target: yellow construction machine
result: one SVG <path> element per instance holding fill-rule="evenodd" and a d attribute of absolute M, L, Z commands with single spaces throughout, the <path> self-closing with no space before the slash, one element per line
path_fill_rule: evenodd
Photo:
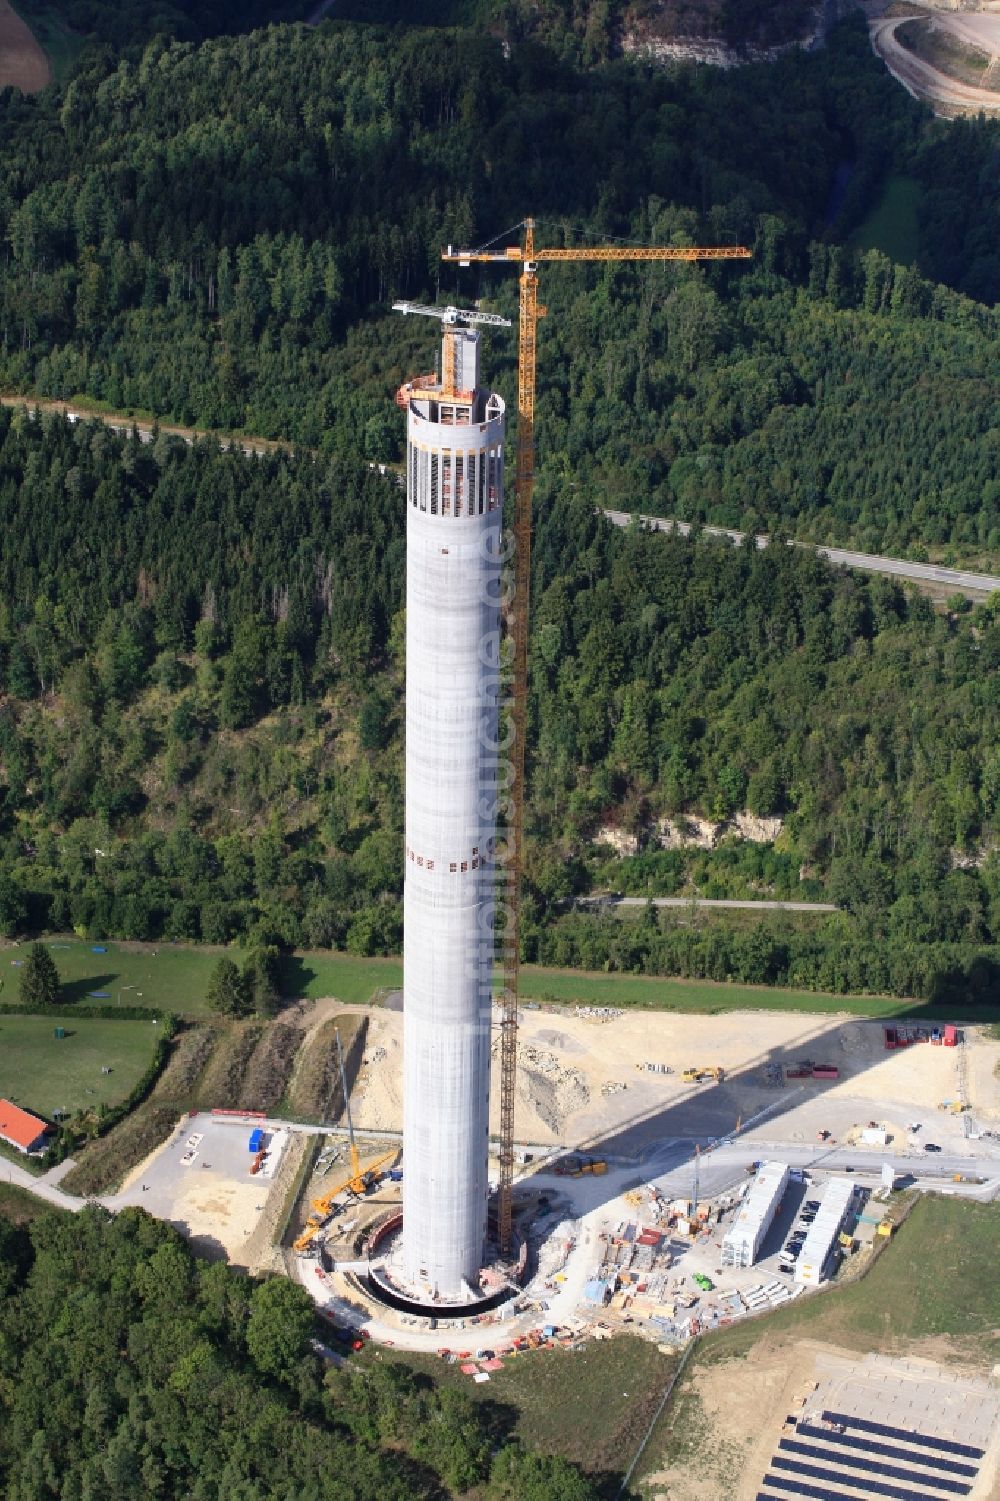
<path fill-rule="evenodd" d="M 297 1252 L 305 1251 L 330 1217 L 335 1201 L 340 1194 L 346 1192 L 362 1197 L 382 1179 L 381 1167 L 398 1156 L 399 1149 L 395 1148 L 379 1156 L 362 1172 L 359 1153 L 355 1138 L 339 1031 L 334 1029 L 343 1097 L 348 1129 L 350 1160 L 350 1174 L 322 1195 L 311 1201 L 312 1213 L 305 1228 L 292 1245 Z"/>
<path fill-rule="evenodd" d="M 682 1074 L 682 1082 L 689 1083 L 699 1083 L 708 1078 L 713 1078 L 718 1084 L 725 1081 L 725 1071 L 723 1067 L 717 1065 L 704 1067 L 693 1067 L 685 1069 Z"/>
<path fill-rule="evenodd" d="M 329 1220 L 337 1197 L 346 1191 L 361 1198 L 379 1183 L 383 1175 L 380 1170 L 386 1164 L 397 1157 L 399 1148 L 394 1149 L 376 1158 L 362 1174 L 357 1163 L 357 1152 L 353 1152 L 352 1176 L 340 1181 L 326 1193 L 311 1201 L 312 1212 L 304 1230 L 293 1244 L 293 1248 L 298 1252 L 306 1250 L 316 1235 Z"/>

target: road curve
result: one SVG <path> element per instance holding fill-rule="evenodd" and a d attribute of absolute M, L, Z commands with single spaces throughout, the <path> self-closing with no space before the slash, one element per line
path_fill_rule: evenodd
<path fill-rule="evenodd" d="M 834 564 L 903 578 L 948 589 L 980 600 L 1000 589 L 1000 578 L 984 574 L 816 545 L 813 550 Z M 153 439 L 154 427 L 151 423 L 132 419 L 121 414 L 87 411 L 63 400 L 54 400 L 16 394 L 0 394 L 0 405 L 12 408 L 25 407 L 32 416 L 48 412 L 67 416 L 72 420 L 101 421 L 112 431 L 125 435 L 135 428 L 141 441 L 148 444 Z M 181 438 L 189 444 L 201 438 L 214 438 L 222 449 L 239 448 L 244 454 L 261 456 L 269 453 L 293 451 L 294 444 L 254 437 L 238 437 L 174 424 L 156 423 L 156 431 Z M 625 528 L 635 520 L 650 529 L 689 535 L 691 523 L 604 508 L 602 514 L 615 525 Z M 735 530 L 705 525 L 700 529 L 708 535 L 724 537 L 741 545 L 745 534 Z M 756 535 L 755 542 L 759 549 L 767 548 L 770 540 L 767 535 Z M 807 547 L 811 545 L 792 541 L 787 545 Z M 388 466 L 378 465 L 382 473 L 388 473 Z"/>
<path fill-rule="evenodd" d="M 834 564 L 864 571 L 898 577 L 918 583 L 936 585 L 979 600 L 1000 589 L 1000 577 L 933 564 L 925 564 L 819 545 L 811 548 L 820 556 Z M 604 508 L 602 514 L 616 526 L 625 527 L 636 521 L 647 529 L 689 535 L 692 529 L 692 524 L 670 518 L 662 518 Z M 704 525 L 700 530 L 709 535 L 727 538 L 735 544 L 742 544 L 746 534 L 735 530 Z M 755 545 L 761 550 L 770 545 L 770 539 L 766 534 L 755 535 Z M 811 547 L 811 544 L 789 541 L 788 546 Z"/>
<path fill-rule="evenodd" d="M 885 18 L 875 22 L 871 29 L 871 40 L 873 48 L 892 74 L 914 97 L 930 103 L 939 114 L 945 111 L 951 114 L 982 111 L 990 115 L 1000 111 L 1000 95 L 960 82 L 939 71 L 907 49 L 896 38 L 896 30 L 908 20 L 928 17 L 925 10 L 915 11 L 908 16 Z M 935 13 L 935 23 L 951 31 L 947 16 Z"/>

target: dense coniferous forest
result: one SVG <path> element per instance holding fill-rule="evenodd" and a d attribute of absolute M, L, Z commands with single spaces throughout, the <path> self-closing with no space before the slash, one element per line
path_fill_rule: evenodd
<path fill-rule="evenodd" d="M 488 295 L 510 310 L 513 278 L 443 275 L 437 256 L 442 241 L 480 240 L 534 212 L 556 240 L 598 234 L 680 243 L 743 240 L 756 250 L 752 268 L 549 269 L 544 290 L 552 313 L 542 341 L 540 451 L 546 466 L 592 498 L 726 524 L 786 527 L 805 537 L 851 539 L 869 550 L 932 547 L 1000 552 L 995 466 L 989 462 L 998 315 L 871 251 L 859 258 L 840 242 L 892 170 L 909 169 L 943 185 L 926 198 L 928 269 L 991 303 L 1000 291 L 1000 261 L 988 229 L 996 210 L 996 126 L 969 126 L 958 145 L 885 78 L 860 24 L 839 29 L 824 52 L 728 72 L 617 61 L 589 68 L 530 39 L 507 50 L 490 32 L 391 30 L 329 22 L 319 29 L 290 26 L 193 45 L 156 39 L 115 64 L 105 48 L 87 51 L 65 91 L 3 101 L 6 152 L 0 172 L 0 228 L 8 249 L 0 297 L 0 380 L 50 396 L 85 392 L 111 405 L 386 459 L 399 453 L 400 431 L 386 397 L 403 372 L 434 357 L 430 330 L 404 331 L 384 313 L 393 295 Z M 514 348 L 497 340 L 492 365 L 509 390 Z M 844 204 L 832 207 L 838 168 L 852 173 Z M 966 189 L 950 188 L 956 152 Z"/>
<path fill-rule="evenodd" d="M 135 1500 L 136 1496 L 234 1501 L 439 1501 L 470 1492 L 492 1501 L 592 1501 L 598 1492 L 571 1464 L 527 1451 L 511 1438 L 504 1410 L 417 1378 L 405 1366 L 381 1361 L 359 1370 L 327 1371 L 312 1350 L 315 1308 L 304 1289 L 282 1278 L 254 1283 L 220 1263 L 198 1261 L 175 1229 L 132 1209 L 112 1218 L 92 1206 L 77 1216 L 43 1216 L 25 1230 L 0 1219 L 0 1344 L 5 1362 L 0 1392 L 0 1484 L 11 1501 Z"/>
<path fill-rule="evenodd" d="M 0 411 L 0 495 L 10 526 L 0 566 L 0 850 L 0 920 L 8 932 L 27 925 L 135 938 L 242 939 L 254 945 L 341 945 L 360 953 L 392 952 L 400 941 L 404 523 L 397 483 L 350 456 L 247 456 L 160 435 L 149 445 L 89 424 Z M 1000 799 L 998 736 L 1000 624 L 994 607 L 942 614 L 890 581 L 835 571 L 803 549 L 756 549 L 610 527 L 582 497 L 559 496 L 539 484 L 531 711 L 533 753 L 528 956 L 549 960 L 932 995 L 1000 938 L 1000 859 L 991 850 Z M 848 910 L 814 938 L 773 932 L 767 950 L 718 949 L 719 936 L 663 938 L 560 915 L 560 902 L 604 877 L 594 838 L 610 820 L 648 846 L 609 878 L 641 893 L 670 894 L 694 877 L 705 895 L 830 896 Z M 731 842 L 710 854 L 656 850 L 657 820 L 695 810 L 722 821 L 741 810 L 785 820 L 777 850 Z"/>
<path fill-rule="evenodd" d="M 2 94 L 0 377 L 12 388 L 290 440 L 298 449 L 255 458 L 160 433 L 149 446 L 89 422 L 0 413 L 0 930 L 71 927 L 88 934 L 394 951 L 400 939 L 403 514 L 397 484 L 371 467 L 399 456 L 403 426 L 390 398 L 400 378 L 433 363 L 436 328 L 388 315 L 398 293 L 514 307 L 514 279 L 441 270 L 440 243 L 479 240 L 535 211 L 543 236 L 572 243 L 602 235 L 682 244 L 739 240 L 755 248 L 750 267 L 546 268 L 541 346 L 526 955 L 544 960 L 926 995 L 989 991 L 1000 928 L 995 609 L 940 611 L 886 581 L 836 574 L 805 552 L 615 532 L 594 514 L 602 503 L 899 552 L 991 556 L 1000 550 L 994 410 L 998 323 L 996 125 L 937 125 L 883 75 L 860 24 L 838 28 L 825 51 L 727 72 L 588 58 L 594 8 L 546 6 L 506 44 L 489 29 L 388 29 L 338 21 L 229 36 L 257 15 L 175 4 L 152 40 L 139 7 L 112 51 L 99 4 L 78 24 L 93 34 L 67 84 L 30 99 Z M 611 924 L 565 911 L 565 898 L 604 883 L 647 894 L 832 896 L 846 911 L 809 932 L 766 923 L 752 934 Z M 923 235 L 916 268 L 850 250 L 847 238 L 899 170 L 922 183 Z M 774 848 L 728 841 L 712 852 L 659 849 L 657 821 L 688 812 L 721 821 L 742 810 L 784 821 Z M 610 824 L 638 838 L 640 854 L 611 866 L 594 840 Z M 485 358 L 502 391 L 513 397 L 514 346 L 495 335 Z"/>

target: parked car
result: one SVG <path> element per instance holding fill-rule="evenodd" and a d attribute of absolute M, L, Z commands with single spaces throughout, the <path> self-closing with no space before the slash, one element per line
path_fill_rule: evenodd
<path fill-rule="evenodd" d="M 931 1142 L 924 1142 L 924 1149 L 926 1152 L 939 1153 L 941 1150 L 940 1146 Z"/>
<path fill-rule="evenodd" d="M 820 1201 L 810 1200 L 805 1203 L 804 1207 L 805 1209 L 814 1213 L 819 1210 L 821 1206 Z"/>

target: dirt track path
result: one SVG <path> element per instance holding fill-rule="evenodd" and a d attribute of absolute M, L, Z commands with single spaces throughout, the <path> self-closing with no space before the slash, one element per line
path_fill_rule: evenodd
<path fill-rule="evenodd" d="M 51 69 L 44 52 L 27 25 L 13 10 L 7 0 L 0 0 L 0 88 L 12 86 L 27 94 L 35 93 L 45 88 L 51 80 Z"/>
<path fill-rule="evenodd" d="M 872 45 L 897 80 L 914 96 L 931 104 L 936 113 L 948 116 L 983 111 L 988 114 L 1000 114 L 1000 95 L 952 79 L 935 69 L 902 46 L 896 38 L 896 29 L 907 20 L 927 16 L 926 10 L 915 10 L 910 17 L 895 17 L 876 21 L 871 30 Z M 935 21 L 940 25 L 946 25 L 950 19 L 945 12 L 935 12 Z M 971 39 L 956 26 L 955 31 L 966 43 Z"/>

